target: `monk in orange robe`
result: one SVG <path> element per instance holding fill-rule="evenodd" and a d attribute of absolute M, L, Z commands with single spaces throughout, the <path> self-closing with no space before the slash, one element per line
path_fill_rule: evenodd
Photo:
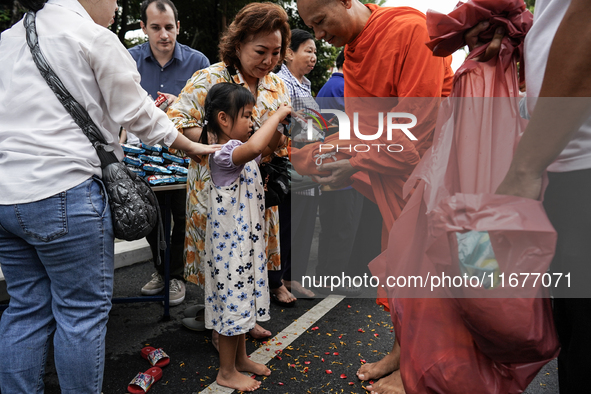
<path fill-rule="evenodd" d="M 298 12 L 306 24 L 314 30 L 317 39 L 322 39 L 337 47 L 345 46 L 345 60 L 344 67 L 346 112 L 352 122 L 354 112 L 370 114 L 393 112 L 414 114 L 418 124 L 411 130 L 416 140 L 411 140 L 403 133 L 392 133 L 390 140 L 385 132 L 375 141 L 358 141 L 367 144 L 400 145 L 404 149 L 397 153 L 369 151 L 357 152 L 348 159 L 324 163 L 318 170 L 330 171 L 332 175 L 316 178 L 319 182 L 337 188 L 360 170 L 369 174 L 373 195 L 383 217 L 382 250 L 385 250 L 389 229 L 400 214 L 406 201 L 402 196 L 402 187 L 426 150 L 431 146 L 436 117 L 438 98 L 445 97 L 451 92 L 453 73 L 451 69 L 451 58 L 434 57 L 425 44 L 430 39 L 427 32 L 425 14 L 408 7 L 382 7 L 372 4 L 364 5 L 357 0 L 297 0 Z M 400 346 L 396 340 L 392 351 L 380 361 L 362 366 L 356 375 L 362 380 L 381 379 L 366 389 L 376 393 L 404 393 L 399 371 Z M 376 121 L 370 121 L 359 123 L 371 125 Z M 385 100 L 376 98 L 398 98 Z"/>

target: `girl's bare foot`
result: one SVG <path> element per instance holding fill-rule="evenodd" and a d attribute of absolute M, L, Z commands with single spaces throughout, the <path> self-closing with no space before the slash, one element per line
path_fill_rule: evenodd
<path fill-rule="evenodd" d="M 391 352 L 384 357 L 380 360 L 374 363 L 368 363 L 361 366 L 357 372 L 357 376 L 360 380 L 365 381 L 379 379 L 387 375 L 391 374 L 395 371 L 399 369 L 400 365 L 400 352 Z"/>
<path fill-rule="evenodd" d="M 314 298 L 316 294 L 312 291 L 303 287 L 301 283 L 297 281 L 284 281 L 284 284 L 287 289 L 295 295 L 296 293 L 298 297 L 305 298 Z"/>
<path fill-rule="evenodd" d="M 270 376 L 271 370 L 264 365 L 250 360 L 249 358 L 244 358 L 246 359 L 237 360 L 236 365 L 236 369 L 241 372 L 246 372 L 264 376 Z"/>
<path fill-rule="evenodd" d="M 261 382 L 256 380 L 237 371 L 231 372 L 225 374 L 220 370 L 216 378 L 216 381 L 219 385 L 231 388 L 239 391 L 248 392 L 254 391 L 260 387 Z"/>
<path fill-rule="evenodd" d="M 268 330 L 264 329 L 263 327 L 258 324 L 256 324 L 254 328 L 249 331 L 249 335 L 254 338 L 257 339 L 264 339 L 269 337 L 273 334 Z"/>
<path fill-rule="evenodd" d="M 370 391 L 373 394 L 405 394 L 405 390 L 402 381 L 401 376 L 399 368 L 391 374 L 382 378 L 378 381 L 373 384 L 366 387 L 366 390 Z"/>

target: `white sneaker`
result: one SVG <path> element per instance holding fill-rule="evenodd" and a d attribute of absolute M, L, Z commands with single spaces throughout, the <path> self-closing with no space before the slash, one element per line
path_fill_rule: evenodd
<path fill-rule="evenodd" d="M 178 305 L 184 301 L 185 297 L 185 285 L 183 281 L 177 279 L 173 279 L 170 281 L 169 294 L 169 305 L 172 306 Z"/>
<path fill-rule="evenodd" d="M 152 274 L 152 278 L 141 290 L 141 295 L 155 295 L 161 292 L 165 287 L 163 278 L 159 273 L 155 272 Z"/>

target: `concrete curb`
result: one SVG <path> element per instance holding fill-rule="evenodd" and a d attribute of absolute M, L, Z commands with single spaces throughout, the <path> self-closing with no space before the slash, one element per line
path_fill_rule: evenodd
<path fill-rule="evenodd" d="M 129 242 L 125 241 L 117 241 L 115 244 L 115 269 L 131 265 L 149 260 L 152 258 L 152 254 L 149 245 L 144 237 L 143 239 Z M 0 266 L 0 301 L 8 300 L 8 295 L 6 291 L 6 284 Z"/>

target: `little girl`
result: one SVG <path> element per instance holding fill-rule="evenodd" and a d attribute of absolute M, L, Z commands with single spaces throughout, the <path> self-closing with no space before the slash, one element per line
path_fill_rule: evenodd
<path fill-rule="evenodd" d="M 255 100 L 251 92 L 240 85 L 228 83 L 220 83 L 213 86 L 207 95 L 204 107 L 206 124 L 202 132 L 201 141 L 210 144 L 216 143 L 223 144 L 222 149 L 209 157 L 211 181 L 207 187 L 209 191 L 205 247 L 205 326 L 219 333 L 220 368 L 216 380 L 218 384 L 241 391 L 253 391 L 260 387 L 260 382 L 240 373 L 245 372 L 269 376 L 271 371 L 265 366 L 249 360 L 245 346 L 245 334 L 254 327 L 256 322 L 269 320 L 269 295 L 264 235 L 265 194 L 258 166 L 261 157 L 274 151 L 282 135 L 276 128 L 291 111 L 291 106 L 284 104 L 253 134 L 251 116 Z"/>

